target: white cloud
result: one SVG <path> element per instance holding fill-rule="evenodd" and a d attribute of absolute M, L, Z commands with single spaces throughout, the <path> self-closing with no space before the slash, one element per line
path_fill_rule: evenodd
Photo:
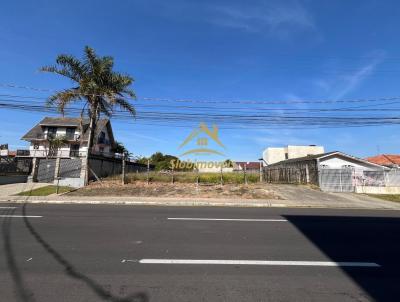
<path fill-rule="evenodd" d="M 330 78 L 320 78 L 312 80 L 312 84 L 330 98 L 335 99 L 340 99 L 344 97 L 358 88 L 367 78 L 373 74 L 377 66 L 382 63 L 385 57 L 385 51 L 378 51 L 370 54 L 368 62 L 363 64 L 358 68 L 350 72 L 340 74 Z M 341 68 L 341 66 L 337 66 L 334 68 Z"/>
<path fill-rule="evenodd" d="M 343 97 L 358 87 L 366 78 L 372 74 L 378 64 L 380 64 L 383 60 L 383 56 L 379 55 L 353 73 L 348 75 L 344 75 L 343 79 L 345 83 L 341 89 L 337 92 L 334 98 L 339 99 Z"/>
<path fill-rule="evenodd" d="M 283 37 L 286 36 L 295 31 L 315 29 L 314 20 L 308 11 L 297 1 L 293 0 L 294 1 L 262 3 L 257 5 L 235 6 L 216 6 L 211 9 L 217 14 L 212 18 L 209 21 L 220 26 L 229 27 L 251 32 L 262 32 L 266 31 L 271 34 Z"/>

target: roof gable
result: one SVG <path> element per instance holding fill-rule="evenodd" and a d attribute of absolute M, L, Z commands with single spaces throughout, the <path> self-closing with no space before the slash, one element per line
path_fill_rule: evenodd
<path fill-rule="evenodd" d="M 314 160 L 319 160 L 324 159 L 331 156 L 338 155 L 342 157 L 347 158 L 353 161 L 358 161 L 364 164 L 384 169 L 388 169 L 387 168 L 381 165 L 374 163 L 368 161 L 354 156 L 349 155 L 339 151 L 331 151 L 333 152 L 329 152 L 321 154 L 314 155 L 310 155 L 303 157 L 295 158 L 282 161 L 273 164 L 268 166 L 271 166 L 288 163 L 305 161 Z"/>
<path fill-rule="evenodd" d="M 89 136 L 89 119 L 74 118 L 68 117 L 45 117 L 37 124 L 24 135 L 21 139 L 29 141 L 35 140 L 39 138 L 43 138 L 44 134 L 43 129 L 48 126 L 55 127 L 75 127 L 77 128 L 83 126 L 83 134 L 81 137 L 82 140 L 87 141 Z M 95 133 L 96 138 L 105 127 L 109 135 L 110 140 L 112 145 L 115 143 L 110 121 L 110 120 L 106 118 L 102 118 L 97 121 Z"/>

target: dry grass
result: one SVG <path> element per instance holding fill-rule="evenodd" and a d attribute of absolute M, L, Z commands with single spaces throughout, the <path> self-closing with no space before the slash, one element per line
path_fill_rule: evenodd
<path fill-rule="evenodd" d="M 127 196 L 150 197 L 178 197 L 183 198 L 188 197 L 211 198 L 235 198 L 258 199 L 282 199 L 273 190 L 269 189 L 267 184 L 250 184 L 246 185 L 234 184 L 217 185 L 213 184 L 196 186 L 198 185 L 191 183 L 168 183 L 156 182 L 147 184 L 147 182 L 139 181 L 125 185 L 121 185 L 120 181 L 104 181 L 101 183 L 97 182 L 93 183 L 88 186 L 67 194 L 70 196 Z"/>
<path fill-rule="evenodd" d="M 378 198 L 389 201 L 400 202 L 400 194 L 366 194 L 372 197 Z"/>

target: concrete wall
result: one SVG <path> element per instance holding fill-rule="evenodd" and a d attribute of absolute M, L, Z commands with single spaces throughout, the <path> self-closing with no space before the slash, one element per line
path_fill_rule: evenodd
<path fill-rule="evenodd" d="M 84 187 L 84 178 L 61 178 L 59 181 L 55 180 L 54 180 L 53 184 L 56 185 L 58 184 L 60 186 L 67 186 L 75 188 L 79 188 Z"/>
<path fill-rule="evenodd" d="M 290 159 L 302 157 L 309 155 L 321 154 L 325 152 L 324 147 L 320 146 L 296 146 L 288 145 L 287 148 L 288 158 Z"/>
<path fill-rule="evenodd" d="M 18 183 L 26 183 L 28 178 L 28 175 L 8 175 L 6 176 L 0 176 L 0 185 Z"/>
<path fill-rule="evenodd" d="M 355 191 L 356 193 L 373 194 L 400 194 L 400 187 L 385 187 L 379 186 L 381 187 L 375 186 L 357 186 L 355 187 Z"/>

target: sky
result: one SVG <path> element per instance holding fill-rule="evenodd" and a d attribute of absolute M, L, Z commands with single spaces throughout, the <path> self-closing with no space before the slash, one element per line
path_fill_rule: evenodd
<path fill-rule="evenodd" d="M 379 98 L 399 96 L 400 58 L 399 27 L 400 3 L 396 1 L 361 0 L 347 1 L 310 0 L 266 1 L 217 1 L 149 0 L 145 1 L 125 0 L 113 1 L 95 0 L 51 0 L 21 1 L 2 2 L 0 13 L 0 94 L 6 95 L 31 96 L 46 99 L 50 92 L 11 88 L 3 84 L 13 84 L 35 88 L 60 89 L 71 87 L 72 83 L 55 75 L 38 72 L 41 66 L 54 64 L 57 55 L 63 53 L 81 56 L 85 45 L 93 47 L 99 55 L 112 55 L 115 59 L 115 70 L 132 75 L 135 81 L 132 87 L 137 95 L 137 119 L 127 120 L 111 119 L 116 139 L 123 142 L 134 155 L 147 156 L 157 151 L 175 155 L 182 153 L 178 146 L 203 119 L 189 123 L 147 122 L 139 118 L 146 98 L 226 101 L 245 100 L 284 100 L 289 102 L 299 100 L 346 100 Z M 245 123 L 233 129 L 218 123 L 220 138 L 226 148 L 226 156 L 236 161 L 253 161 L 259 159 L 264 148 L 291 145 L 323 145 L 326 151 L 338 150 L 361 158 L 379 153 L 400 154 L 400 125 L 364 127 L 320 128 L 307 127 L 253 128 Z M 19 139 L 47 113 L 15 111 L 0 108 L 0 143 L 9 143 L 13 149 L 26 147 L 27 143 Z M 148 102 L 155 110 L 181 112 L 180 108 L 162 107 L 162 102 Z M 299 109 L 320 108 L 318 104 L 293 103 L 285 106 Z M 238 110 L 262 110 L 262 105 L 238 104 Z M 219 105 L 219 112 L 230 112 L 232 105 Z M 211 105 L 202 111 L 203 115 L 213 114 L 214 110 Z M 400 111 L 386 113 L 397 117 Z M 380 108 L 381 103 L 377 103 L 374 108 Z"/>

